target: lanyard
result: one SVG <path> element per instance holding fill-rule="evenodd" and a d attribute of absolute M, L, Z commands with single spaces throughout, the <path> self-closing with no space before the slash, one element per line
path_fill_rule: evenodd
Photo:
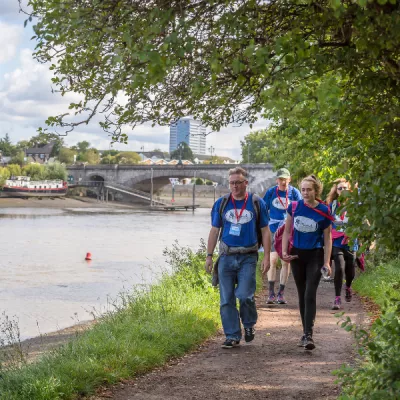
<path fill-rule="evenodd" d="M 331 221 L 334 221 L 334 218 L 330 215 L 323 212 L 317 209 L 316 207 L 314 208 L 309 205 L 305 202 L 303 202 L 304 205 L 314 211 L 323 216 Z M 324 204 L 324 202 L 318 199 L 316 199 L 318 202 Z"/>
<path fill-rule="evenodd" d="M 285 210 L 288 208 L 288 190 L 286 190 L 286 205 L 284 205 L 279 195 L 278 185 L 277 187 L 276 185 L 276 194 L 279 201 Z"/>
<path fill-rule="evenodd" d="M 235 215 L 236 215 L 237 223 L 239 223 L 239 221 L 246 206 L 248 198 L 248 194 L 246 191 L 246 195 L 245 198 L 244 203 L 239 214 L 238 215 L 236 206 L 235 201 L 232 195 L 231 196 L 232 202 L 234 207 Z"/>

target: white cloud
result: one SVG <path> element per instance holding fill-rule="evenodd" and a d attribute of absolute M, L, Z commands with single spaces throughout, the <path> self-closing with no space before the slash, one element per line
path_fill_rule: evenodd
<path fill-rule="evenodd" d="M 21 38 L 21 29 L 17 26 L 1 22 L 0 23 L 0 35 L 2 43 L 1 47 L 0 58 L 0 64 L 4 63 L 11 60 L 15 57 L 17 51 L 17 47 Z"/>
<path fill-rule="evenodd" d="M 51 93 L 51 83 L 52 73 L 48 70 L 48 66 L 36 62 L 32 57 L 32 50 L 23 48 L 19 53 L 17 68 L 0 77 L 0 138 L 9 132 L 12 141 L 16 142 L 23 139 L 28 139 L 34 135 L 38 127 L 46 127 L 44 122 L 48 116 L 68 112 L 68 106 L 71 101 L 79 101 L 79 96 L 75 94 L 69 94 L 63 97 L 59 93 Z M 133 131 L 128 127 L 123 131 L 129 135 L 129 141 L 127 145 L 121 144 L 113 144 L 113 149 L 124 150 L 139 150 L 143 146 L 148 151 L 158 148 L 167 152 L 169 148 L 169 126 L 158 126 L 152 127 L 150 122 L 136 127 Z M 247 124 L 240 127 L 229 126 L 218 132 L 212 132 L 207 137 L 207 153 L 210 154 L 209 147 L 214 146 L 214 155 L 227 156 L 237 159 L 241 159 L 240 141 L 251 131 Z M 111 138 L 99 127 L 98 123 L 101 119 L 102 115 L 98 115 L 87 125 L 81 125 L 65 137 L 65 142 L 70 146 L 80 141 L 85 140 L 89 141 L 93 147 L 104 150 L 110 147 Z M 267 121 L 261 119 L 254 125 L 252 130 L 262 129 L 267 125 Z"/>

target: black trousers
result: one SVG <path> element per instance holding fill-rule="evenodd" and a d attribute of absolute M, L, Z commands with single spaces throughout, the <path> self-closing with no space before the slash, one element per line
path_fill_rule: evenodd
<path fill-rule="evenodd" d="M 291 255 L 298 255 L 298 258 L 293 260 L 290 262 L 294 279 L 296 284 L 298 295 L 300 312 L 304 334 L 312 334 L 316 313 L 316 298 L 318 286 L 321 278 L 321 268 L 324 262 L 324 251 L 322 248 L 307 250 L 292 248 Z"/>
<path fill-rule="evenodd" d="M 335 271 L 334 280 L 335 292 L 335 296 L 340 296 L 342 288 L 343 282 L 343 275 L 345 276 L 346 282 L 346 286 L 350 287 L 355 276 L 355 261 L 356 257 L 355 253 L 345 249 L 337 247 L 332 247 L 332 257 L 335 263 Z"/>

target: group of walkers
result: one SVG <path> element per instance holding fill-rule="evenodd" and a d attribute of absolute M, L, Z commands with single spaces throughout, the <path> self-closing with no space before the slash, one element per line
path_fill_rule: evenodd
<path fill-rule="evenodd" d="M 254 339 L 257 314 L 255 299 L 256 281 L 256 268 L 260 244 L 264 249 L 264 256 L 261 267 L 263 275 L 267 274 L 269 290 L 267 304 L 287 304 L 284 291 L 291 269 L 297 289 L 303 334 L 298 345 L 308 350 L 314 349 L 313 330 L 316 313 L 316 301 L 317 291 L 323 269 L 330 276 L 332 259 L 335 267 L 334 279 L 335 295 L 332 309 L 337 310 L 341 308 L 341 294 L 344 274 L 346 279 L 345 298 L 349 303 L 352 297 L 351 286 L 355 273 L 355 258 L 356 244 L 349 245 L 349 239 L 345 233 L 345 226 L 348 222 L 347 213 L 340 208 L 339 200 L 344 191 L 350 190 L 349 182 L 342 178 L 335 181 L 326 202 L 321 201 L 322 183 L 313 175 L 307 176 L 301 182 L 299 190 L 290 185 L 291 178 L 289 170 L 283 168 L 277 171 L 276 185 L 267 190 L 263 199 L 256 195 L 247 192 L 248 174 L 242 167 L 229 170 L 230 193 L 216 200 L 211 212 L 211 228 L 207 245 L 206 271 L 215 274 L 220 287 L 220 311 L 223 328 L 226 338 L 221 347 L 229 349 L 238 346 L 242 338 L 241 323 L 244 328 L 244 338 L 247 343 Z M 276 270 L 279 257 L 281 260 L 281 270 L 278 290 L 275 294 Z M 213 265 L 213 253 L 219 241 L 219 257 Z M 239 311 L 236 305 L 236 299 L 239 299 Z"/>

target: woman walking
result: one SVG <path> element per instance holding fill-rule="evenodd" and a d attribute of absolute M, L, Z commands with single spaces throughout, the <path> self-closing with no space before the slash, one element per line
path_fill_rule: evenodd
<path fill-rule="evenodd" d="M 313 174 L 301 180 L 301 188 L 302 200 L 290 204 L 287 210 L 288 215 L 286 221 L 282 241 L 282 253 L 285 260 L 290 261 L 292 272 L 296 285 L 298 293 L 300 313 L 303 327 L 303 335 L 298 345 L 308 350 L 314 349 L 313 330 L 316 312 L 316 298 L 317 290 L 321 277 L 321 268 L 325 267 L 330 274 L 330 262 L 332 245 L 331 236 L 331 223 L 333 219 L 327 206 L 318 198 L 322 191 L 322 184 Z M 293 231 L 291 242 L 294 246 L 289 250 L 289 239 Z"/>
<path fill-rule="evenodd" d="M 345 276 L 346 283 L 345 294 L 345 301 L 350 302 L 352 298 L 351 284 L 355 276 L 355 263 L 357 246 L 357 242 L 350 248 L 349 243 L 349 238 L 345 233 L 345 229 L 348 219 L 346 211 L 338 212 L 339 204 L 338 199 L 343 192 L 350 190 L 350 185 L 345 178 L 339 178 L 334 183 L 327 197 L 327 201 L 334 219 L 332 234 L 332 254 L 335 265 L 334 283 L 335 291 L 335 297 L 332 308 L 334 310 L 339 310 L 341 307 L 341 294 L 343 283 L 343 276 Z"/>

